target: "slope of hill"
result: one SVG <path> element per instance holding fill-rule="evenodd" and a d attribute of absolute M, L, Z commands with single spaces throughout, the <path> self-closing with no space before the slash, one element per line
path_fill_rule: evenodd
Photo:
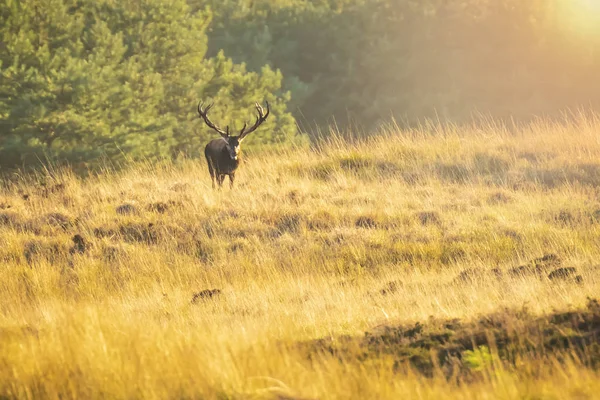
<path fill-rule="evenodd" d="M 312 149 L 286 150 L 250 155 L 240 169 L 235 190 L 212 191 L 204 161 L 187 161 L 181 164 L 137 165 L 120 172 L 108 172 L 83 179 L 65 170 L 5 178 L 0 193 L 0 365 L 0 396 L 24 398 L 404 398 L 558 397 L 591 398 L 598 392 L 600 352 L 597 343 L 600 315 L 594 296 L 600 293 L 600 146 L 598 117 L 578 117 L 561 124 L 541 121 L 529 126 L 507 128 L 491 123 L 473 127 L 429 126 L 410 132 L 389 131 L 365 141 L 347 142 L 340 136 Z"/>

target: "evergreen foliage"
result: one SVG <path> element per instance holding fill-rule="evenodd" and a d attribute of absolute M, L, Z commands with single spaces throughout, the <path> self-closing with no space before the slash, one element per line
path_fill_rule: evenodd
<path fill-rule="evenodd" d="M 281 73 L 266 66 L 255 72 L 248 72 L 243 64 L 235 64 L 222 53 L 206 59 L 207 41 L 205 31 L 211 19 L 211 12 L 203 9 L 192 11 L 184 0 L 150 0 L 123 2 L 109 0 L 95 1 L 59 0 L 5 0 L 0 4 L 1 48 L 0 115 L 0 166 L 26 165 L 46 158 L 83 162 L 108 157 L 111 161 L 162 158 L 196 153 L 213 134 L 199 121 L 195 110 L 199 99 L 216 102 L 213 118 L 241 127 L 244 121 L 253 118 L 253 102 L 270 101 L 273 116 L 248 144 L 258 144 L 291 140 L 295 135 L 294 120 L 285 110 L 290 94 L 281 91 Z"/>

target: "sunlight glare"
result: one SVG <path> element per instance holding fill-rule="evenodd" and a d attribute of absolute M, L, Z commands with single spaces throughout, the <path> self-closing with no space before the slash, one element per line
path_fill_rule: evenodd
<path fill-rule="evenodd" d="M 593 37 L 600 39 L 600 0 L 562 0 L 562 8 L 565 21 L 570 29 L 586 36 L 593 35 Z"/>

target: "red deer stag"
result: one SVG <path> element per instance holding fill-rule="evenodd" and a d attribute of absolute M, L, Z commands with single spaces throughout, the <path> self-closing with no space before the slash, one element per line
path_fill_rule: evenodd
<path fill-rule="evenodd" d="M 220 128 L 210 121 L 207 115 L 208 111 L 212 108 L 212 104 L 203 109 L 203 103 L 198 105 L 198 111 L 199 115 L 209 127 L 220 134 L 221 138 L 210 141 L 205 148 L 205 156 L 207 161 L 213 188 L 215 188 L 215 178 L 220 189 L 227 174 L 229 177 L 230 183 L 230 187 L 233 188 L 236 170 L 240 164 L 241 143 L 246 136 L 256 130 L 267 118 L 270 112 L 268 102 L 266 102 L 267 109 L 265 113 L 262 107 L 257 103 L 254 104 L 258 112 L 258 116 L 254 125 L 247 129 L 246 123 L 238 136 L 231 136 L 229 130 L 229 126 L 227 126 L 225 131 Z"/>

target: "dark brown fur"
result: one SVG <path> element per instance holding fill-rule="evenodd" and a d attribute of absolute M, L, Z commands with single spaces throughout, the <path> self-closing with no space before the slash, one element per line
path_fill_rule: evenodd
<path fill-rule="evenodd" d="M 211 141 L 205 146 L 205 156 L 207 161 L 213 188 L 215 188 L 215 179 L 220 189 L 226 176 L 229 176 L 230 182 L 230 187 L 233 188 L 235 177 L 235 173 L 240 163 L 241 150 L 240 145 L 245 136 L 257 129 L 266 119 L 270 112 L 268 102 L 266 114 L 258 102 L 255 105 L 258 112 L 258 116 L 254 125 L 246 130 L 247 124 L 245 124 L 238 136 L 231 136 L 229 132 L 229 126 L 223 130 L 210 121 L 207 115 L 212 105 L 207 106 L 203 111 L 201 103 L 198 107 L 198 111 L 199 115 L 210 128 L 218 132 L 222 137 Z"/>
<path fill-rule="evenodd" d="M 235 172 L 240 163 L 239 155 L 237 159 L 232 159 L 227 147 L 228 144 L 224 138 L 211 140 L 205 147 L 205 156 L 207 161 L 213 187 L 215 187 L 215 178 L 219 187 L 221 187 L 226 176 L 229 176 L 230 183 L 230 187 L 233 187 L 235 176 Z"/>

